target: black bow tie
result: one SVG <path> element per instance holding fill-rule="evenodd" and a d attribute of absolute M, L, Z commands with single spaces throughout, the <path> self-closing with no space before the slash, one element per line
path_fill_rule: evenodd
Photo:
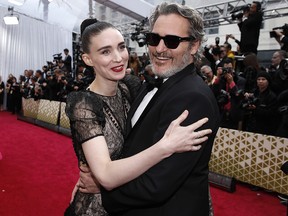
<path fill-rule="evenodd" d="M 163 83 L 163 79 L 161 78 L 156 78 L 150 77 L 145 79 L 147 84 L 146 87 L 147 85 L 147 90 L 150 91 L 154 89 L 156 86 L 156 88 L 160 88 Z"/>

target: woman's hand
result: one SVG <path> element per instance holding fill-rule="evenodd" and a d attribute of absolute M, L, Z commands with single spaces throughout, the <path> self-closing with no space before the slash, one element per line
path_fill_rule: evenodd
<path fill-rule="evenodd" d="M 178 118 L 171 122 L 162 139 L 165 139 L 163 147 L 164 146 L 171 154 L 175 153 L 179 153 L 189 151 L 196 151 L 200 149 L 202 145 L 198 145 L 204 142 L 208 139 L 208 135 L 212 133 L 212 129 L 207 129 L 201 130 L 196 132 L 195 129 L 196 130 L 208 122 L 208 118 L 203 118 L 196 122 L 188 126 L 180 126 L 180 125 L 187 117 L 189 113 L 186 109 Z"/>

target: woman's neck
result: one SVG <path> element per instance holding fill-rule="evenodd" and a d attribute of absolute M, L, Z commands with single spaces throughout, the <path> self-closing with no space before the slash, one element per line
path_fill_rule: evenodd
<path fill-rule="evenodd" d="M 107 96 L 112 96 L 116 95 L 117 90 L 117 86 L 118 82 L 116 81 L 104 80 L 106 81 L 102 80 L 96 78 L 89 86 L 90 91 L 94 92 L 100 95 Z"/>

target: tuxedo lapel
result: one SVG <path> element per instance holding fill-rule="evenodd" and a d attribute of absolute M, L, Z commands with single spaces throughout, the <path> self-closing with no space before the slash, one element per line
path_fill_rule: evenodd
<path fill-rule="evenodd" d="M 183 79 L 185 79 L 186 76 L 191 75 L 196 76 L 195 67 L 191 65 L 189 65 L 182 71 L 169 78 L 167 81 L 165 81 L 156 93 L 152 98 L 146 107 L 136 123 L 133 128 L 133 129 L 136 128 L 149 111 L 152 107 L 157 101 L 160 96 L 161 95 L 165 93 L 167 89 L 171 88 L 173 86 L 178 82 Z M 139 104 L 140 104 L 142 100 L 145 95 L 144 95 L 141 100 L 137 106 L 135 110 L 136 110 Z M 131 130 L 131 126 L 130 129 L 128 133 L 130 133 Z"/>
<path fill-rule="evenodd" d="M 135 112 L 140 104 L 147 93 L 148 91 L 146 85 L 146 83 L 143 83 L 139 93 L 135 100 L 132 104 L 129 111 L 127 116 L 126 131 L 126 138 L 127 136 L 130 132 L 132 126 L 131 125 L 131 120 Z"/>

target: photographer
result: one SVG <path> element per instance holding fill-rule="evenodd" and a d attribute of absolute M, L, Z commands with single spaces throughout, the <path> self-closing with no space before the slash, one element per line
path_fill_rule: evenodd
<path fill-rule="evenodd" d="M 287 57 L 287 53 L 283 50 L 278 50 L 273 53 L 271 61 L 271 66 L 267 69 L 272 79 L 271 88 L 274 92 L 278 95 L 285 90 L 288 89 L 288 62 L 285 58 Z"/>
<path fill-rule="evenodd" d="M 245 130 L 256 133 L 271 135 L 275 135 L 276 130 L 278 127 L 279 120 L 279 116 L 277 113 L 277 98 L 274 92 L 270 89 L 271 79 L 270 75 L 265 71 L 261 70 L 257 75 L 257 87 L 253 93 L 245 93 L 244 98 L 241 103 L 241 107 L 245 110 L 245 120 L 246 126 Z"/>
<path fill-rule="evenodd" d="M 243 15 L 241 16 L 237 16 L 238 22 L 239 20 L 238 26 L 241 33 L 240 46 L 241 54 L 246 55 L 252 52 L 253 53 L 257 54 L 257 50 L 259 42 L 259 38 L 260 30 L 263 18 L 263 13 L 261 10 L 261 3 L 257 1 L 253 1 L 248 11 L 246 11 L 244 7 L 243 11 Z M 232 20 L 233 18 L 233 13 L 232 15 Z"/>
<path fill-rule="evenodd" d="M 217 77 L 212 85 L 212 89 L 215 96 L 218 102 L 219 107 L 221 115 L 221 122 L 220 126 L 233 129 L 241 129 L 242 113 L 239 106 L 240 102 L 238 95 L 239 90 L 244 90 L 245 84 L 245 78 L 241 77 L 236 74 L 233 68 L 233 61 L 229 58 L 225 58 L 220 64 L 217 69 Z"/>
<path fill-rule="evenodd" d="M 288 24 L 285 24 L 285 25 L 281 27 L 276 27 L 272 29 L 274 30 L 270 32 L 270 36 L 271 38 L 275 38 L 276 40 L 279 44 L 281 48 L 281 50 L 283 50 L 287 52 L 288 52 Z"/>
<path fill-rule="evenodd" d="M 204 51 L 203 53 L 204 57 L 208 60 L 213 71 L 213 74 L 216 74 L 216 70 L 217 66 L 221 61 L 223 57 L 223 55 L 222 53 L 225 48 L 222 45 L 222 51 L 221 48 L 219 45 L 220 40 L 219 37 L 216 37 L 215 40 L 215 46 L 214 44 L 210 44 L 210 45 L 204 47 Z"/>

